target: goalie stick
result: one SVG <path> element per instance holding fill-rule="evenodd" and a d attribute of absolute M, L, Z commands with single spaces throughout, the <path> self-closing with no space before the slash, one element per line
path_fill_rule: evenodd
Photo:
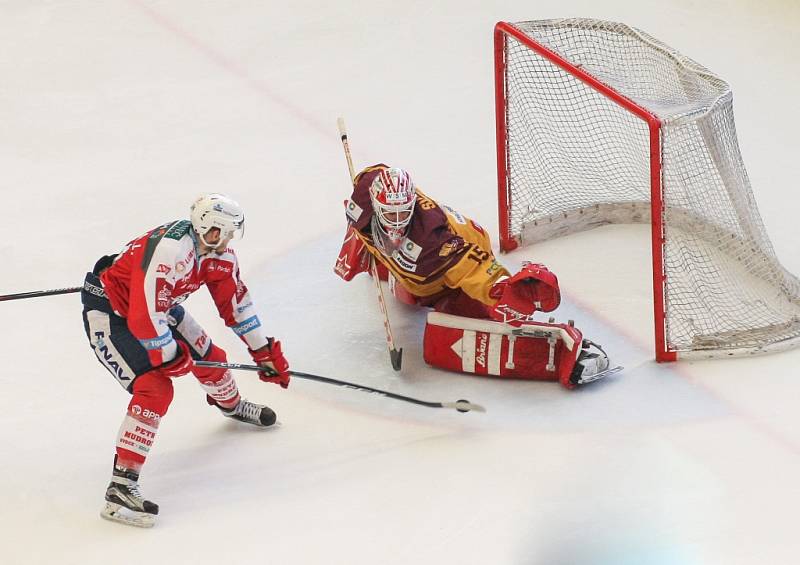
<path fill-rule="evenodd" d="M 370 260 L 370 272 L 376 287 L 377 298 L 383 317 L 383 322 L 386 335 L 387 343 L 389 349 L 391 365 L 395 371 L 400 371 L 402 362 L 402 349 L 396 347 L 388 315 L 388 311 L 381 284 L 375 259 L 371 255 Z M 355 173 L 350 150 L 348 138 L 343 118 L 339 117 L 336 122 L 338 126 L 351 180 L 355 186 Z"/>
<path fill-rule="evenodd" d="M 289 371 L 293 377 L 315 381 L 372 393 L 376 393 L 386 397 L 432 408 L 451 408 L 463 413 L 472 411 L 481 412 L 486 412 L 484 407 L 464 399 L 453 402 L 432 402 L 401 395 L 362 385 L 297 371 Z M 268 370 L 263 366 L 232 363 L 225 363 L 210 361 L 194 361 L 195 366 L 240 370 L 257 371 L 263 371 Z"/>

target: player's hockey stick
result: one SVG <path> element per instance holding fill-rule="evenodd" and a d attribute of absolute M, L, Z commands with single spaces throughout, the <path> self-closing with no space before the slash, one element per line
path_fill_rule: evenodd
<path fill-rule="evenodd" d="M 80 292 L 83 287 L 68 287 L 70 288 L 53 289 L 49 290 L 33 291 L 14 294 L 0 295 L 0 301 L 6 301 L 40 297 Z"/>
<path fill-rule="evenodd" d="M 402 362 L 402 349 L 396 347 L 388 315 L 388 310 L 378 274 L 377 264 L 374 257 L 370 257 L 370 269 L 372 277 L 376 287 L 377 298 L 383 317 L 383 322 L 392 366 L 395 371 L 400 371 Z M 352 183 L 355 184 L 355 173 L 350 150 L 348 138 L 343 118 L 339 117 L 337 123 Z"/>
<path fill-rule="evenodd" d="M 377 389 L 363 385 L 348 382 L 312 374 L 295 371 L 289 371 L 293 377 L 310 380 L 377 394 L 387 397 L 423 406 L 434 408 L 451 408 L 461 412 L 486 412 L 485 408 L 463 399 L 453 402 L 429 402 Z M 209 361 L 195 361 L 194 365 L 198 366 L 253 371 L 263 371 L 266 369 L 262 366 L 233 363 L 224 363 Z"/>

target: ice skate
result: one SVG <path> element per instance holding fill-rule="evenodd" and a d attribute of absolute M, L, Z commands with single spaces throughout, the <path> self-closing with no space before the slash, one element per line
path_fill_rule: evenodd
<path fill-rule="evenodd" d="M 609 358 L 600 346 L 589 340 L 584 340 L 583 350 L 581 351 L 570 378 L 573 385 L 581 385 L 598 380 L 609 375 L 622 370 L 621 366 L 611 367 Z M 593 347 L 597 349 L 597 352 L 590 352 L 586 349 Z"/>
<path fill-rule="evenodd" d="M 234 408 L 228 409 L 224 408 L 216 403 L 208 396 L 208 403 L 215 406 L 221 411 L 224 416 L 246 423 L 262 427 L 267 427 L 273 425 L 276 421 L 276 416 L 275 412 L 266 406 L 254 403 L 242 398 Z"/>
<path fill-rule="evenodd" d="M 130 470 L 115 466 L 112 478 L 105 495 L 106 504 L 100 514 L 102 518 L 137 527 L 152 527 L 159 510 L 158 505 L 144 498 L 139 490 L 138 479 L 138 473 Z"/>

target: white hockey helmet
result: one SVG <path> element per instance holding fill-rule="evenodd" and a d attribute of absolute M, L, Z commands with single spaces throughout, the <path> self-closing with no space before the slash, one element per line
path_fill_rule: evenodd
<path fill-rule="evenodd" d="M 411 220 L 416 200 L 416 188 L 408 173 L 403 169 L 392 167 L 380 171 L 373 181 L 369 188 L 373 209 L 381 227 L 390 238 L 396 241 L 400 239 Z"/>
<path fill-rule="evenodd" d="M 226 195 L 217 193 L 201 195 L 191 206 L 190 213 L 190 219 L 194 230 L 203 244 L 212 248 L 219 246 L 222 242 L 236 235 L 242 236 L 244 231 L 244 214 L 240 205 L 235 201 Z M 215 245 L 211 245 L 205 240 L 205 236 L 211 228 L 218 228 L 220 232 L 220 241 Z"/>

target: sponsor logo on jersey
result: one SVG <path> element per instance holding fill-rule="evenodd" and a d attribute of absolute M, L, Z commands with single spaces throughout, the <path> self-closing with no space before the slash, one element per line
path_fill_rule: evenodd
<path fill-rule="evenodd" d="M 167 265 L 162 263 L 157 266 L 157 273 L 169 274 L 170 273 L 172 269 L 171 267 Z"/>
<path fill-rule="evenodd" d="M 236 280 L 236 301 L 241 302 L 248 291 L 247 287 L 244 284 L 241 280 Z"/>
<path fill-rule="evenodd" d="M 196 348 L 202 352 L 204 350 L 206 343 L 208 339 L 207 334 L 203 333 L 195 340 L 194 344 Z"/>
<path fill-rule="evenodd" d="M 360 218 L 363 212 L 362 208 L 358 206 L 355 202 L 351 200 L 347 200 L 345 204 L 346 215 L 350 218 L 355 222 Z"/>
<path fill-rule="evenodd" d="M 400 248 L 405 256 L 414 261 L 417 261 L 422 250 L 422 248 L 418 245 L 406 237 L 401 243 Z"/>
<path fill-rule="evenodd" d="M 213 261 L 208 263 L 208 271 L 215 271 L 222 272 L 230 274 L 232 271 L 232 265 L 226 262 Z"/>
<path fill-rule="evenodd" d="M 149 339 L 139 340 L 140 343 L 145 349 L 150 350 L 160 349 L 167 345 L 174 340 L 172 334 L 169 330 L 158 337 Z"/>
<path fill-rule="evenodd" d="M 459 241 L 449 241 L 442 245 L 439 251 L 439 257 L 446 257 L 450 255 L 460 247 Z"/>
<path fill-rule="evenodd" d="M 417 264 L 411 261 L 406 260 L 403 256 L 399 251 L 395 251 L 392 255 L 392 259 L 402 268 L 407 271 L 411 272 L 415 272 L 417 268 Z"/>
<path fill-rule="evenodd" d="M 165 279 L 156 279 L 156 311 L 161 312 L 165 312 L 172 307 L 172 293 L 173 287 L 166 282 Z"/>
<path fill-rule="evenodd" d="M 185 272 L 193 263 L 195 258 L 195 253 L 194 249 L 190 249 L 188 253 L 185 258 L 181 260 L 176 262 L 175 268 L 177 273 L 181 274 Z"/>
<path fill-rule="evenodd" d="M 176 240 L 180 239 L 188 233 L 192 223 L 188 220 L 181 220 L 174 223 L 163 233 L 163 237 Z"/>
<path fill-rule="evenodd" d="M 261 326 L 260 320 L 257 316 L 253 316 L 232 327 L 233 330 L 237 335 L 241 336 Z"/>
<path fill-rule="evenodd" d="M 500 270 L 500 266 L 495 259 L 494 261 L 493 259 L 492 263 L 487 270 L 486 273 L 491 276 L 495 274 L 496 272 Z"/>
<path fill-rule="evenodd" d="M 250 301 L 246 303 L 241 305 L 240 305 L 236 308 L 236 312 L 240 314 L 253 306 L 253 302 L 251 301 Z"/>
<path fill-rule="evenodd" d="M 467 221 L 465 217 L 460 213 L 454 209 L 447 205 L 442 205 L 440 206 L 448 212 L 453 218 L 457 223 L 461 224 L 466 225 Z"/>

